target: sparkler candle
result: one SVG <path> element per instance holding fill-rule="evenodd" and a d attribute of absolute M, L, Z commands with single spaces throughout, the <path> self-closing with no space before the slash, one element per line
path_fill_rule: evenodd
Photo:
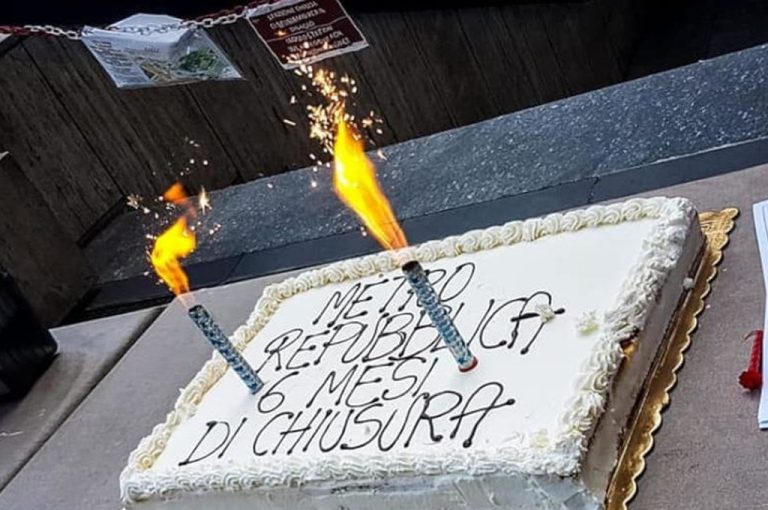
<path fill-rule="evenodd" d="M 426 273 L 419 262 L 411 261 L 402 266 L 403 273 L 418 299 L 419 303 L 429 316 L 433 325 L 437 330 L 458 364 L 460 371 L 465 372 L 474 368 L 477 364 L 477 360 L 471 352 L 438 297 L 434 289 L 428 280 Z"/>
<path fill-rule="evenodd" d="M 188 311 L 189 316 L 206 338 L 212 345 L 218 351 L 249 389 L 252 394 L 257 394 L 263 386 L 263 382 L 244 358 L 235 348 L 230 341 L 224 334 L 218 325 L 213 319 L 207 309 L 198 304 L 191 307 Z"/>
<path fill-rule="evenodd" d="M 380 188 L 373 165 L 364 153 L 362 141 L 357 138 L 352 128 L 347 125 L 342 111 L 337 121 L 337 129 L 334 144 L 334 188 L 340 199 L 358 215 L 372 234 L 385 248 L 393 250 L 407 247 L 408 243 L 386 197 Z M 401 267 L 413 291 L 417 295 L 420 306 L 424 309 L 463 372 L 473 369 L 477 365 L 477 360 L 470 351 L 427 278 L 426 273 L 418 262 L 412 260 Z"/>
<path fill-rule="evenodd" d="M 164 194 L 165 199 L 185 208 L 186 213 L 156 239 L 150 259 L 157 274 L 179 298 L 186 307 L 190 289 L 188 278 L 179 261 L 194 251 L 196 244 L 195 234 L 187 227 L 187 217 L 195 217 L 195 210 L 179 185 L 175 185 Z M 244 383 L 252 394 L 256 394 L 263 386 L 263 382 L 222 331 L 209 312 L 202 305 L 196 304 L 188 308 L 188 315 L 212 346 L 218 351 Z"/>

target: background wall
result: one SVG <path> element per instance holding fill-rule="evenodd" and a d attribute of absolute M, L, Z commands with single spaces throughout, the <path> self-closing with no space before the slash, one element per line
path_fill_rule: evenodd
<path fill-rule="evenodd" d="M 309 139 L 304 112 L 288 103 L 292 94 L 301 97 L 301 80 L 276 64 L 248 24 L 241 22 L 208 31 L 245 74 L 247 81 L 203 83 L 179 87 L 123 91 L 117 90 L 82 44 L 58 38 L 31 38 L 7 41 L 0 46 L 0 150 L 10 151 L 30 180 L 39 190 L 69 236 L 82 244 L 109 219 L 123 209 L 127 194 L 158 195 L 183 171 L 191 171 L 183 180 L 193 187 L 217 188 L 310 165 L 309 153 L 319 151 Z M 385 145 L 463 125 L 622 81 L 627 75 L 636 40 L 648 8 L 643 0 L 593 0 L 585 2 L 522 5 L 501 3 L 474 7 L 391 11 L 349 10 L 372 46 L 364 50 L 327 61 L 322 65 L 355 76 L 361 84 L 358 101 L 381 114 L 387 123 L 377 143 Z M 298 123 L 294 128 L 283 123 L 285 117 Z"/>

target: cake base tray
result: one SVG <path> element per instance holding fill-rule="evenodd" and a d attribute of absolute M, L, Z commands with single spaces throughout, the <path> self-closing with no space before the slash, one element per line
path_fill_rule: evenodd
<path fill-rule="evenodd" d="M 691 336 L 698 326 L 698 318 L 705 306 L 705 300 L 711 289 L 710 284 L 715 277 L 736 218 L 740 212 L 735 207 L 717 211 L 700 213 L 699 218 L 705 238 L 705 249 L 696 276 L 694 284 L 671 330 L 670 337 L 639 400 L 640 404 L 633 423 L 628 429 L 623 451 L 620 455 L 617 467 L 608 488 L 606 510 L 625 510 L 637 491 L 637 480 L 646 467 L 645 457 L 653 447 L 655 431 L 661 426 L 664 411 L 670 402 L 670 393 L 677 381 L 677 373 L 684 361 L 685 352 L 691 343 Z"/>

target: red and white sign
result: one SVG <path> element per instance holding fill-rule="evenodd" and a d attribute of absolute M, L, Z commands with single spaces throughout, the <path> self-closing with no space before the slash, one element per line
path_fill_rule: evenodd
<path fill-rule="evenodd" d="M 367 41 L 338 0 L 284 0 L 256 7 L 249 14 L 249 21 L 259 36 L 284 68 L 289 69 L 339 55 L 359 50 L 368 46 Z"/>

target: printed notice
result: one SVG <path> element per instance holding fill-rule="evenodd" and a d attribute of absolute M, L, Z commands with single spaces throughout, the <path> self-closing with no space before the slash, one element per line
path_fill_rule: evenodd
<path fill-rule="evenodd" d="M 181 27 L 181 20 L 170 16 L 138 14 L 114 24 L 108 29 L 84 27 L 82 41 L 106 71 L 118 88 L 150 87 L 183 84 L 199 81 L 241 79 L 240 73 L 219 48 L 208 36 L 205 31 Z M 120 31 L 127 28 L 145 27 L 148 34 L 141 34 L 134 31 Z M 153 27 L 166 29 L 152 31 Z"/>
<path fill-rule="evenodd" d="M 338 0 L 284 0 L 275 3 L 255 7 L 249 14 L 249 20 L 254 29 L 273 55 L 285 69 L 292 69 L 301 64 L 308 64 L 339 55 L 360 50 L 368 46 L 364 37 Z"/>

